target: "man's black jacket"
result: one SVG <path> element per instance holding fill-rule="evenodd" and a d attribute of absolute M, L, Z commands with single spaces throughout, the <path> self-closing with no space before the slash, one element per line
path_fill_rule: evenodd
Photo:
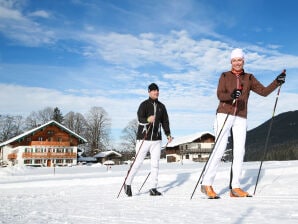
<path fill-rule="evenodd" d="M 137 116 L 138 114 L 138 120 L 139 122 L 137 136 L 137 140 L 143 140 L 145 137 L 145 140 L 160 140 L 162 139 L 161 128 L 162 127 L 166 136 L 170 136 L 171 134 L 169 124 L 169 120 L 167 112 L 165 105 L 161 103 L 158 99 L 154 100 L 149 97 L 149 98 L 141 103 L 138 109 Z M 150 115 L 155 115 L 155 122 L 151 124 L 147 120 Z"/>

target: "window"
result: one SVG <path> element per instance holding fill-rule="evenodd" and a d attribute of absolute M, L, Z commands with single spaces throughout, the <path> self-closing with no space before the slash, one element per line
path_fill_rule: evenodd
<path fill-rule="evenodd" d="M 63 162 L 63 160 L 61 159 L 56 159 L 56 164 L 62 164 Z"/>
<path fill-rule="evenodd" d="M 65 148 L 65 152 L 68 153 L 72 153 L 73 151 L 73 149 L 71 148 Z"/>
<path fill-rule="evenodd" d="M 32 164 L 32 160 L 24 160 L 24 164 Z"/>
<path fill-rule="evenodd" d="M 54 133 L 54 131 L 52 130 L 48 130 L 47 133 L 49 135 L 53 135 Z"/>
<path fill-rule="evenodd" d="M 43 161 L 39 159 L 35 159 L 34 162 L 34 164 L 41 164 L 42 162 Z"/>

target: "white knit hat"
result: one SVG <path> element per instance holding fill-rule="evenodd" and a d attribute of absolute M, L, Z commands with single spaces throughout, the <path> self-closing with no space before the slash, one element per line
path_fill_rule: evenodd
<path fill-rule="evenodd" d="M 236 58 L 243 58 L 244 60 L 244 54 L 242 49 L 238 48 L 234 49 L 231 53 L 231 59 Z"/>

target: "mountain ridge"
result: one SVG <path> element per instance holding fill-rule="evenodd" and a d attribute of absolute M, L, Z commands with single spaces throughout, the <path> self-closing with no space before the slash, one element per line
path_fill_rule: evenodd
<path fill-rule="evenodd" d="M 268 133 L 270 127 L 270 123 L 272 122 L 271 131 L 269 136 L 267 148 L 267 152 L 264 160 L 298 160 L 298 110 L 282 113 L 268 120 L 262 124 L 255 128 L 247 132 L 246 143 L 246 154 L 244 160 L 247 161 L 256 161 L 261 160 L 264 156 L 265 149 L 265 145 Z"/>

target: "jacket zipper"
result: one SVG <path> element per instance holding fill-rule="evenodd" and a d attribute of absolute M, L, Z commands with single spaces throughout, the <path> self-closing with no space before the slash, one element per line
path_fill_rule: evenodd
<path fill-rule="evenodd" d="M 154 101 L 153 103 L 154 111 L 154 117 L 156 120 L 156 111 L 157 105 Z M 154 129 L 155 120 L 154 120 L 151 134 L 151 140 L 152 142 Z"/>

